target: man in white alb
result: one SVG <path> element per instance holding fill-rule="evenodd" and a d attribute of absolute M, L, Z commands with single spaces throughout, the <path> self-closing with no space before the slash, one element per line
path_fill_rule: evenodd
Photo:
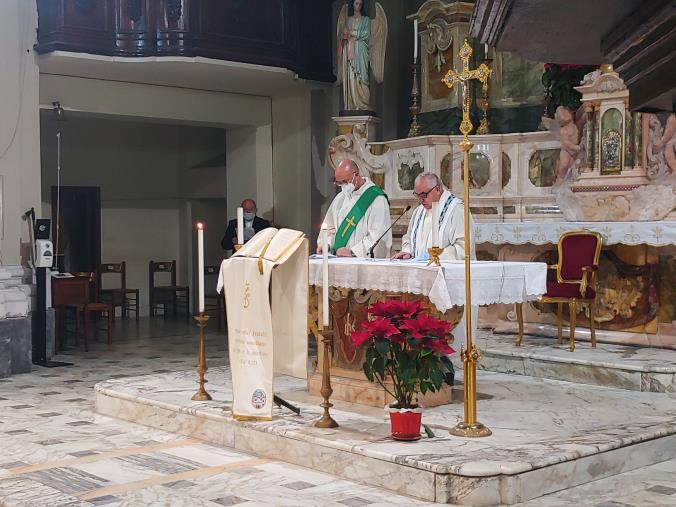
<path fill-rule="evenodd" d="M 428 259 L 428 249 L 432 246 L 432 204 L 438 201 L 439 245 L 443 250 L 441 260 L 460 260 L 464 259 L 466 244 L 464 230 L 463 202 L 449 191 L 444 189 L 443 181 L 435 174 L 430 172 L 424 172 L 417 176 L 414 183 L 414 194 L 420 203 L 411 216 L 407 232 L 403 237 L 401 251 L 395 255 L 393 259 L 408 259 L 413 258 Z M 472 241 L 470 253 L 470 258 L 475 259 L 475 249 Z M 470 215 L 470 231 L 474 228 Z"/>
<path fill-rule="evenodd" d="M 407 232 L 402 239 L 402 249 L 392 259 L 429 259 L 428 249 L 432 246 L 432 204 L 438 201 L 439 247 L 443 249 L 440 260 L 460 260 L 464 259 L 466 245 L 464 230 L 464 216 L 463 201 L 444 188 L 443 182 L 435 173 L 425 172 L 417 176 L 414 183 L 414 193 L 420 204 L 414 211 L 410 220 Z M 463 312 L 463 318 L 453 331 L 454 338 L 453 347 L 457 350 L 466 343 L 465 316 Z M 473 336 L 477 328 L 478 306 L 471 306 Z M 470 252 L 470 259 L 476 260 L 474 240 L 469 242 Z M 470 214 L 470 230 L 473 231 L 474 224 Z"/>
<path fill-rule="evenodd" d="M 389 257 L 393 234 L 387 229 L 391 226 L 389 203 L 383 191 L 368 178 L 360 175 L 358 167 L 354 161 L 346 159 L 339 163 L 334 172 L 334 182 L 341 187 L 341 192 L 335 197 L 326 214 L 324 222 L 329 232 L 329 246 L 332 253 L 338 256 L 368 257 L 371 247 L 375 258 L 385 258 Z M 321 244 L 316 251 L 321 254 Z"/>

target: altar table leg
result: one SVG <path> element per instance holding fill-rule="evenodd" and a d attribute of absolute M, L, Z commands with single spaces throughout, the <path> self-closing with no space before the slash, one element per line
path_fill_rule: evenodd
<path fill-rule="evenodd" d="M 518 325 L 518 333 L 516 341 L 516 346 L 520 346 L 522 341 L 524 330 L 523 312 L 522 303 L 515 303 Z"/>

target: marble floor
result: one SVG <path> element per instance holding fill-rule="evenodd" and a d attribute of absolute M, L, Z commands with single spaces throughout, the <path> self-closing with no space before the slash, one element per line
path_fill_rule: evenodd
<path fill-rule="evenodd" d="M 0 380 L 0 506 L 78 506 L 82 505 L 139 506 L 211 506 L 234 505 L 325 506 L 434 505 L 296 466 L 96 414 L 94 407 L 94 384 L 107 379 L 188 370 L 194 366 L 195 339 L 191 324 L 185 321 L 142 320 L 140 325 L 118 326 L 113 347 L 96 342 L 88 353 L 74 350 L 57 358 L 75 363 L 73 367 L 49 369 L 35 367 L 34 372 Z M 676 460 L 671 460 L 536 499 L 523 505 L 548 507 L 582 505 L 605 507 L 676 505 Z M 225 366 L 225 336 L 211 333 L 208 337 L 208 355 L 212 366 Z"/>

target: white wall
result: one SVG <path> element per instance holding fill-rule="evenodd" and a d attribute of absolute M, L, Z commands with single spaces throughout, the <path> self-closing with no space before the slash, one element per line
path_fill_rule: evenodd
<path fill-rule="evenodd" d="M 29 259 L 29 230 L 21 215 L 33 206 L 39 211 L 40 199 L 40 163 L 38 89 L 39 75 L 33 51 L 37 22 L 36 2 L 20 0 L 2 0 L 0 4 L 0 98 L 0 175 L 2 179 L 2 193 L 0 197 L 1 222 L 0 227 L 0 264 L 18 264 Z"/>
<path fill-rule="evenodd" d="M 178 282 L 192 285 L 191 239 L 194 234 L 188 204 L 190 199 L 207 195 L 225 204 L 226 190 L 225 167 L 195 167 L 206 161 L 224 161 L 225 131 L 220 129 L 155 124 L 84 117 L 67 113 L 65 122 L 56 122 L 50 111 L 44 111 L 42 125 L 42 193 L 45 204 L 44 216 L 51 216 L 51 186 L 56 184 L 56 129 L 60 127 L 62 140 L 61 163 L 61 185 L 101 187 L 101 253 L 103 262 L 127 261 L 127 287 L 141 289 L 142 313 L 147 311 L 148 287 L 148 261 L 178 260 Z M 218 234 L 208 234 L 207 245 L 213 251 L 221 243 Z"/>

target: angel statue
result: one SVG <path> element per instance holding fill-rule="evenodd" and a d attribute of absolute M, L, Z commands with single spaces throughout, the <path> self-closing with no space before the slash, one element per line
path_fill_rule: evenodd
<path fill-rule="evenodd" d="M 370 111 L 369 66 L 377 83 L 383 82 L 385 50 L 388 29 L 386 16 L 383 8 L 379 2 L 375 2 L 376 10 L 375 19 L 371 19 L 366 12 L 365 4 L 366 0 L 349 0 L 342 7 L 339 16 L 337 26 L 337 36 L 338 84 L 343 84 L 343 105 L 345 111 Z"/>
<path fill-rule="evenodd" d="M 676 174 L 676 114 L 672 113 L 667 119 L 663 134 L 659 120 L 655 115 L 651 115 L 649 119 L 648 163 L 651 167 L 656 160 L 659 168 L 656 172 L 656 175 L 660 175 Z"/>
<path fill-rule="evenodd" d="M 569 177 L 575 181 L 585 161 L 586 155 L 581 137 L 581 134 L 587 119 L 584 113 L 584 108 L 580 107 L 577 112 L 572 111 L 571 109 L 563 106 L 558 106 L 556 110 L 554 119 L 543 117 L 542 120 L 546 127 L 557 137 L 561 144 L 561 148 L 558 162 L 556 170 L 556 180 L 553 186 L 557 186 Z"/>

